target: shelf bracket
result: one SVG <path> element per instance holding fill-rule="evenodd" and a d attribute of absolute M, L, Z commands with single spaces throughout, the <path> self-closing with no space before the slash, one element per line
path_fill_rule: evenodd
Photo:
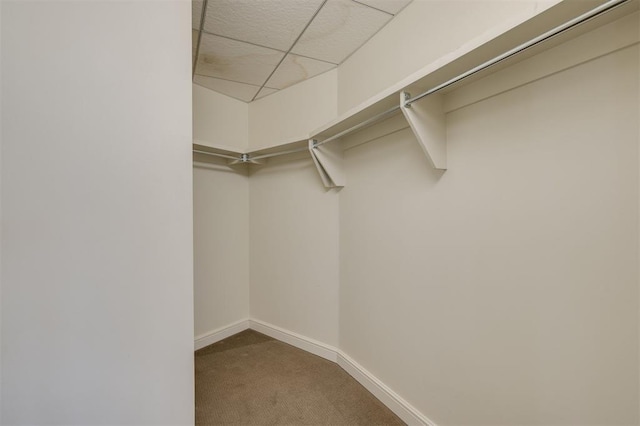
<path fill-rule="evenodd" d="M 400 95 L 400 108 L 415 136 L 434 168 L 442 170 L 447 170 L 446 126 L 442 95 L 434 94 L 423 98 L 408 105 L 404 102 L 410 98 L 410 94 L 403 91 Z"/>
<path fill-rule="evenodd" d="M 342 163 L 342 147 L 338 144 L 328 144 L 318 146 L 316 140 L 310 139 L 308 142 L 308 148 L 314 163 L 317 169 L 324 186 L 327 188 L 340 188 L 345 186 L 345 178 Z"/>
<path fill-rule="evenodd" d="M 228 165 L 249 165 L 253 164 L 256 165 L 260 165 L 264 164 L 264 162 L 259 160 L 256 160 L 252 159 L 250 154 L 246 153 L 241 153 L 243 154 L 240 154 L 238 159 L 228 161 Z"/>

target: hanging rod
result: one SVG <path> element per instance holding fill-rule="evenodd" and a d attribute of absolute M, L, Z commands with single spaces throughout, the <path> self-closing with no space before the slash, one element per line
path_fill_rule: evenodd
<path fill-rule="evenodd" d="M 610 0 L 601 5 L 573 19 L 546 32 L 541 35 L 518 46 L 445 82 L 405 101 L 403 106 L 408 107 L 414 102 L 439 91 L 501 62 L 550 39 L 585 22 L 614 9 L 631 0 Z"/>
<path fill-rule="evenodd" d="M 250 157 L 251 160 L 257 160 L 269 158 L 277 156 L 283 155 L 300 152 L 304 151 L 308 151 L 308 147 L 305 146 L 304 148 L 300 148 L 288 150 L 274 152 L 272 153 L 264 154 Z"/>
<path fill-rule="evenodd" d="M 409 108 L 411 104 L 425 97 L 440 91 L 521 53 L 529 49 L 553 38 L 590 20 L 606 13 L 632 0 L 610 0 L 597 7 L 550 30 L 461 74 L 434 87 L 420 94 L 405 100 L 403 106 Z M 315 147 L 334 141 L 344 136 L 371 125 L 384 118 L 400 111 L 401 106 L 397 105 L 389 109 L 323 140 L 314 142 Z M 307 151 L 308 147 L 296 149 L 280 151 L 254 156 L 249 153 L 239 155 L 235 157 L 227 155 L 203 151 L 192 151 L 202 154 L 211 155 L 238 161 L 242 163 L 298 152 Z"/>
<path fill-rule="evenodd" d="M 242 161 L 242 157 L 240 155 L 236 156 L 227 155 L 219 153 L 205 151 L 197 150 L 193 149 L 192 152 L 195 153 L 219 157 L 233 160 L 237 160 Z"/>
<path fill-rule="evenodd" d="M 319 146 L 324 144 L 335 140 L 341 137 L 371 125 L 385 117 L 394 113 L 400 110 L 400 105 L 395 106 L 374 116 L 358 124 L 347 129 L 332 136 L 314 144 L 314 146 Z"/>
<path fill-rule="evenodd" d="M 442 90 L 470 77 L 499 63 L 537 45 L 590 20 L 614 9 L 631 0 L 610 0 L 601 5 L 524 43 L 471 69 L 414 97 L 405 100 L 404 107 L 410 107 L 412 103 Z M 400 105 L 397 105 L 362 122 L 321 141 L 315 143 L 315 146 L 319 146 L 366 127 L 388 116 L 400 111 Z"/>

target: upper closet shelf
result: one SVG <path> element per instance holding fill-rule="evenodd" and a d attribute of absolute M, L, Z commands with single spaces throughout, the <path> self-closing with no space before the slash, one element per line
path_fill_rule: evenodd
<path fill-rule="evenodd" d="M 446 92 L 469 83 L 587 32 L 638 10 L 640 0 L 576 1 L 566 0 L 521 23 L 496 30 L 491 34 L 487 34 L 436 61 L 321 127 L 311 132 L 306 140 L 292 141 L 276 146 L 246 153 L 233 152 L 221 147 L 206 147 L 194 144 L 194 152 L 213 155 L 228 159 L 230 163 L 249 164 L 263 161 L 272 157 L 309 150 L 323 182 L 326 187 L 344 187 L 344 178 L 341 167 L 341 152 L 338 144 L 328 144 L 349 134 L 359 131 L 393 115 L 402 112 L 425 153 L 435 168 L 446 170 L 446 143 L 445 120 L 442 97 Z"/>

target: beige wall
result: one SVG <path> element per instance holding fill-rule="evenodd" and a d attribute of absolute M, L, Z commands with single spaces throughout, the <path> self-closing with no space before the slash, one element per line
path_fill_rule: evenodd
<path fill-rule="evenodd" d="M 338 234 L 338 193 L 324 189 L 312 161 L 306 155 L 299 159 L 272 160 L 270 164 L 254 172 L 250 178 L 250 236 L 251 240 L 250 277 L 251 317 L 334 346 L 338 344 L 338 272 L 339 259 Z"/>
<path fill-rule="evenodd" d="M 449 170 L 441 173 L 432 169 L 410 130 L 396 119 L 344 140 L 347 186 L 339 191 L 325 191 L 307 155 L 274 160 L 250 174 L 250 316 L 339 348 L 439 425 L 484 424 L 637 424 L 639 420 L 639 220 L 639 87 L 638 14 L 445 95 Z M 382 80 L 353 88 L 354 100 L 387 84 Z M 505 8 L 543 7 L 543 1 L 523 5 L 508 4 Z M 391 126 L 398 130 L 382 137 Z"/>
<path fill-rule="evenodd" d="M 249 317 L 283 328 L 334 346 L 338 344 L 338 194 L 324 190 L 311 159 L 304 155 L 295 159 L 290 157 L 282 161 L 275 159 L 266 165 L 257 167 L 249 178 L 238 169 L 234 171 L 221 164 L 216 165 L 194 164 L 195 338 L 199 339 Z"/>
<path fill-rule="evenodd" d="M 249 143 L 251 151 L 291 142 L 307 139 L 310 132 L 336 117 L 337 113 L 337 70 L 334 69 L 249 104 Z"/>
<path fill-rule="evenodd" d="M 447 118 L 449 171 L 441 173 L 430 168 L 409 129 L 346 151 L 348 182 L 340 197 L 341 255 L 340 347 L 438 424 L 637 424 L 638 420 L 638 166 L 638 49 L 636 45 L 448 113 Z M 472 85 L 459 91 L 477 91 Z"/>
<path fill-rule="evenodd" d="M 395 17 L 392 21 L 338 68 L 338 113 L 342 114 L 430 64 L 441 61 L 444 57 L 474 44 L 481 39 L 486 40 L 487 35 L 497 36 L 514 25 L 545 10 L 560 0 L 530 0 L 508 1 L 500 0 L 466 1 L 434 0 L 415 0 Z"/>
<path fill-rule="evenodd" d="M 239 321 L 246 320 L 249 315 L 249 183 L 245 170 L 229 168 L 221 162 L 217 164 L 194 163 L 194 282 L 195 338 L 199 339 L 214 331 Z"/>
<path fill-rule="evenodd" d="M 191 117 L 190 5 L 183 1 L 2 2 L 2 161 L 1 166 L 2 198 L 2 424 L 192 424 L 194 420 Z"/>
<path fill-rule="evenodd" d="M 249 128 L 248 116 L 249 104 L 221 94 L 193 83 L 193 135 L 194 143 L 207 146 L 212 146 L 242 152 L 246 150 L 249 144 L 248 138 Z"/>

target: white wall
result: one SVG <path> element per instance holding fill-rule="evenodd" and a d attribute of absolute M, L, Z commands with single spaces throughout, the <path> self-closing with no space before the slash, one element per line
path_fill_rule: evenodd
<path fill-rule="evenodd" d="M 2 311 L 2 424 L 190 424 L 194 422 L 191 119 L 190 3 L 177 1 L 161 2 L 3 2 L 2 19 Z"/>
<path fill-rule="evenodd" d="M 340 193 L 341 263 L 340 346 L 343 350 L 439 425 L 480 424 L 638 424 L 638 45 L 633 46 L 453 111 L 447 115 L 448 171 L 443 173 L 432 170 L 409 129 L 346 151 L 348 186 Z M 461 90 L 474 91 L 483 81 Z"/>
<path fill-rule="evenodd" d="M 250 178 L 250 279 L 251 317 L 333 346 L 338 344 L 338 276 L 339 254 L 338 193 L 324 190 L 314 165 L 307 154 L 296 158 L 273 158 L 268 165 L 255 171 Z"/>
<path fill-rule="evenodd" d="M 193 138 L 195 143 L 207 146 L 212 146 L 242 152 L 246 150 L 249 144 L 248 140 L 249 126 L 248 118 L 249 104 L 221 94 L 193 83 Z"/>
<path fill-rule="evenodd" d="M 342 114 L 407 77 L 422 68 L 467 45 L 472 44 L 485 33 L 497 36 L 512 26 L 543 11 L 560 0 L 530 0 L 508 1 L 501 0 L 463 1 L 437 0 L 415 0 L 397 15 L 394 19 L 343 63 L 338 67 L 338 113 Z"/>
<path fill-rule="evenodd" d="M 213 332 L 229 325 L 249 318 L 249 185 L 247 173 L 241 168 L 234 170 L 221 163 L 215 164 L 194 163 L 194 288 L 195 334 L 196 340 L 204 338 Z"/>

